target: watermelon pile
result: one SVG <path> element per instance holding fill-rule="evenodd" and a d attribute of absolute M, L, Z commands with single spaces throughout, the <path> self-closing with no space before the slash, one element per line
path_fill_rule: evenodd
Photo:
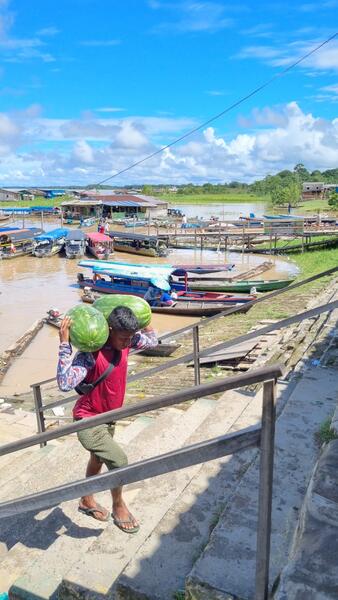
<path fill-rule="evenodd" d="M 78 305 L 66 312 L 66 316 L 71 317 L 70 336 L 70 342 L 79 350 L 85 352 L 94 352 L 103 347 L 109 337 L 109 330 L 107 322 L 102 313 L 92 306 L 82 305 Z"/>
<path fill-rule="evenodd" d="M 123 306 L 129 308 L 134 314 L 139 324 L 140 329 L 145 328 L 151 322 L 151 309 L 149 305 L 146 301 L 139 297 L 131 295 L 114 294 L 110 296 L 104 296 L 98 299 L 94 302 L 93 307 L 102 313 L 107 320 L 113 309 Z"/>

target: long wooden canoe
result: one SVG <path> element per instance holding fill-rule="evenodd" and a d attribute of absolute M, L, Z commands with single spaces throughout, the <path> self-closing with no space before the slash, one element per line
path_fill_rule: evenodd
<path fill-rule="evenodd" d="M 218 281 L 209 280 L 189 282 L 189 287 L 193 290 L 223 292 L 250 293 L 253 287 L 258 292 L 266 292 L 284 288 L 291 284 L 295 279 L 286 279 L 284 280 L 243 280 L 230 282 L 226 280 L 221 281 L 217 280 Z"/>

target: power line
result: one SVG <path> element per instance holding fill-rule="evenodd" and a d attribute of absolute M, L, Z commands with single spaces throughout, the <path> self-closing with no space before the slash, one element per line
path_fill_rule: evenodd
<path fill-rule="evenodd" d="M 190 130 L 170 143 L 164 146 L 152 153 L 114 174 L 102 180 L 93 186 L 91 187 L 96 187 L 126 172 L 152 158 L 167 149 L 170 148 L 210 124 L 241 104 L 265 88 L 276 79 L 283 76 L 307 58 L 317 52 L 321 48 L 333 40 L 338 35 L 338 31 L 316 47 L 302 56 L 296 61 L 281 71 L 277 73 L 265 82 L 246 95 L 241 98 L 229 106 L 219 113 L 205 121 L 196 127 Z"/>

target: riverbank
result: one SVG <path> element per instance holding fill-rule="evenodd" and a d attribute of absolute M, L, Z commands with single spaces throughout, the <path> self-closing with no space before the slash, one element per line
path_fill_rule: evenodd
<path fill-rule="evenodd" d="M 305 310 L 308 305 L 316 301 L 320 304 L 319 296 L 328 288 L 335 277 L 325 277 L 305 286 L 285 292 L 279 296 L 256 305 L 246 314 L 236 314 L 215 320 L 200 329 L 200 348 L 204 349 L 246 333 L 256 327 L 260 327 L 265 322 L 276 321 L 293 315 Z M 134 382 L 128 384 L 126 402 L 137 402 L 161 394 L 171 393 L 185 387 L 194 385 L 194 370 L 184 364 L 175 366 L 175 372 L 171 369 L 159 373 L 154 376 Z M 293 260 L 300 270 L 297 281 L 301 280 L 335 266 L 338 264 L 338 248 L 333 250 L 317 251 L 306 254 L 293 256 Z M 156 357 L 143 357 L 139 355 L 130 356 L 130 375 L 140 372 L 152 367 L 162 364 L 165 359 Z M 213 368 L 201 368 L 201 382 L 205 383 L 210 381 L 215 377 L 233 374 L 233 369 L 215 365 Z M 182 345 L 172 358 L 176 358 L 192 351 L 192 338 L 191 333 L 177 338 L 173 332 L 173 338 Z M 11 402 L 18 402 L 28 409 L 32 407 L 32 394 L 20 394 L 16 398 L 7 396 L 6 399 Z M 61 396 L 54 384 L 43 393 L 45 398 L 50 400 Z M 46 349 L 46 353 L 55 356 L 57 348 L 55 338 L 49 342 L 55 345 L 54 351 Z M 36 376 L 35 381 L 40 378 Z"/>

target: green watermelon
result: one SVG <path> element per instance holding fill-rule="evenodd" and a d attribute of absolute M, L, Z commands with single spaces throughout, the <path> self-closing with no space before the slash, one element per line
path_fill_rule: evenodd
<path fill-rule="evenodd" d="M 114 295 L 104 296 L 98 299 L 94 302 L 93 306 L 102 313 L 105 317 L 107 319 L 114 308 L 122 306 L 128 307 L 134 314 L 139 324 L 140 330 L 150 324 L 151 318 L 151 309 L 149 305 L 146 301 L 139 297 L 131 295 L 113 294 Z"/>
<path fill-rule="evenodd" d="M 76 306 L 68 311 L 65 315 L 71 317 L 70 338 L 73 345 L 81 351 L 86 352 L 94 352 L 100 349 L 107 341 L 109 334 L 109 330 L 107 322 L 102 313 L 91 306 L 81 305 Z"/>

